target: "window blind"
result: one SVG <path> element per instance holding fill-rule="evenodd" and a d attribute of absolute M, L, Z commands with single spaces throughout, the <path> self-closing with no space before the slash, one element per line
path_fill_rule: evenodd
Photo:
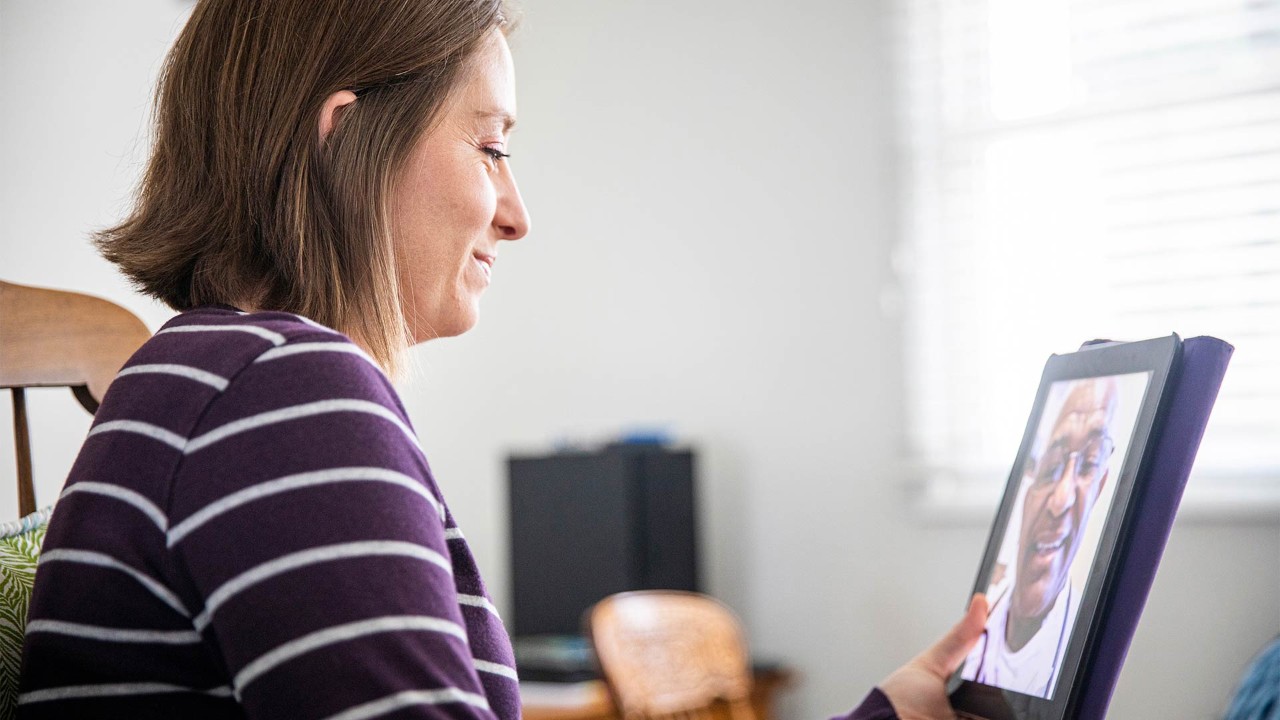
<path fill-rule="evenodd" d="M 903 239 L 895 260 L 905 297 L 909 455 L 930 497 L 939 502 L 988 502 L 1004 486 L 1045 357 L 1093 338 L 1138 339 L 1176 332 L 1185 337 L 1209 333 L 1237 347 L 1187 493 L 1201 502 L 1280 509 L 1280 0 L 895 0 L 894 15 L 903 187 Z"/>

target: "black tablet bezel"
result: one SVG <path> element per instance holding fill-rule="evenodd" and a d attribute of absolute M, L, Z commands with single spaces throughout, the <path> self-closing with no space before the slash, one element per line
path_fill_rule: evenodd
<path fill-rule="evenodd" d="M 1101 578 L 1101 582 L 1088 582 L 1052 696 L 1046 699 L 962 679 L 958 668 L 947 685 L 953 706 L 961 716 L 993 720 L 1058 720 L 1069 717 L 1081 694 L 1075 682 L 1091 660 L 1092 649 L 1097 646 L 1096 629 L 1107 608 L 1113 589 L 1115 569 L 1127 548 L 1126 532 L 1132 525 L 1151 461 L 1150 453 L 1168 402 L 1166 391 L 1177 369 L 1182 341 L 1175 335 L 1132 343 L 1108 343 L 1088 346 L 1075 353 L 1051 356 L 1046 364 L 1021 444 L 992 527 L 974 585 L 974 593 L 986 591 L 1008 523 L 1019 494 L 1023 467 L 1036 434 L 1050 388 L 1054 382 L 1145 372 L 1151 372 L 1142 402 L 1090 572 L 1090 578 Z"/>

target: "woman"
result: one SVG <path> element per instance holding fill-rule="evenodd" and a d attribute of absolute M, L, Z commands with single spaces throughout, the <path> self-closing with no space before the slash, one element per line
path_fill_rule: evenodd
<path fill-rule="evenodd" d="M 502 242 L 524 237 L 530 224 L 506 158 L 516 99 L 501 0 L 208 0 L 198 4 L 168 58 L 157 95 L 155 147 L 131 216 L 98 236 L 98 246 L 143 290 L 181 311 L 126 364 L 103 402 L 48 530 L 30 613 L 20 703 L 21 717 L 234 718 L 519 717 L 519 696 L 511 648 L 462 534 L 448 511 L 389 378 L 409 345 L 469 330 Z M 942 681 L 982 629 L 978 602 L 962 625 L 874 692 L 855 717 L 950 717 Z"/>

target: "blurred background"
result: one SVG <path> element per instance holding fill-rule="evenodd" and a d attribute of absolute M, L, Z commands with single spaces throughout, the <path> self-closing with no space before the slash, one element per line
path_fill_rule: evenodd
<path fill-rule="evenodd" d="M 1111 708 L 1114 718 L 1219 717 L 1245 664 L 1280 628 L 1280 52 L 1280 2 L 1266 0 L 706 0 L 702 1 L 527 0 L 514 45 L 521 122 L 511 142 L 514 168 L 533 218 L 533 233 L 503 251 L 475 331 L 417 348 L 402 396 L 501 610 L 511 606 L 505 457 L 569 442 L 599 442 L 636 428 L 658 428 L 697 450 L 702 585 L 741 614 L 755 653 L 792 667 L 799 683 L 778 698 L 780 718 L 817 718 L 848 711 L 874 683 L 940 635 L 963 611 L 1044 359 L 1094 337 L 1215 334 L 1239 347 Z M 147 154 L 149 97 L 164 54 L 191 9 L 180 0 L 0 0 L 0 279 L 97 294 L 138 313 L 154 332 L 173 313 L 136 293 L 87 243 L 87 234 L 122 217 Z M 39 504 L 54 501 L 91 420 L 66 392 L 31 393 L 32 436 Z M 0 441 L 0 477 L 14 475 L 13 445 Z M 9 396 L 0 397 L 0 436 L 12 436 Z M 16 501 L 2 492 L 0 518 L 16 517 Z"/>

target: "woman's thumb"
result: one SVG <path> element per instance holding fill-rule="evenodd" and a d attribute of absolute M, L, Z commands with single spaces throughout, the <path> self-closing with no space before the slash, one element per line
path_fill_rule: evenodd
<path fill-rule="evenodd" d="M 983 632 L 988 612 L 988 607 L 985 595 L 979 593 L 974 596 L 965 616 L 936 643 L 919 656 L 918 660 L 940 677 L 945 678 L 955 671 L 968 654 Z"/>

